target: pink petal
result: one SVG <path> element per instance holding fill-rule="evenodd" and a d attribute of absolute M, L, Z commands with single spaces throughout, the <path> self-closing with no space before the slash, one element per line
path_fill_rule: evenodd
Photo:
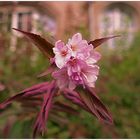
<path fill-rule="evenodd" d="M 96 63 L 99 59 L 100 61 L 101 55 L 99 52 L 95 51 L 93 51 L 92 55 L 93 57 L 96 61 Z"/>
<path fill-rule="evenodd" d="M 63 42 L 60 40 L 59 40 L 55 43 L 55 47 L 59 49 L 60 51 L 64 46 L 64 42 Z"/>
<path fill-rule="evenodd" d="M 67 70 L 64 66 L 64 68 L 60 69 L 59 70 L 52 73 L 52 78 L 53 76 L 55 80 L 56 78 L 57 86 L 61 89 L 66 88 L 67 87 L 69 82 L 69 78 L 67 74 Z"/>
<path fill-rule="evenodd" d="M 77 33 L 73 35 L 72 38 L 71 43 L 72 45 L 76 44 L 81 41 L 82 41 L 82 37 L 81 33 Z"/>
<path fill-rule="evenodd" d="M 87 67 L 86 72 L 86 73 L 90 73 L 96 75 L 100 74 L 99 73 L 99 67 L 96 65 L 91 65 Z"/>
<path fill-rule="evenodd" d="M 97 62 L 101 57 L 101 54 L 99 52 L 95 51 L 91 51 L 90 53 L 90 57 L 88 57 L 86 61 L 87 63 L 92 65 L 93 64 Z"/>
<path fill-rule="evenodd" d="M 61 69 L 65 64 L 66 62 L 65 61 L 65 57 L 62 57 L 62 56 L 58 54 L 58 55 L 55 56 L 55 62 L 57 66 L 57 67 Z"/>
<path fill-rule="evenodd" d="M 74 84 L 70 79 L 69 84 L 68 88 L 71 90 L 74 90 L 76 88 L 76 84 Z"/>

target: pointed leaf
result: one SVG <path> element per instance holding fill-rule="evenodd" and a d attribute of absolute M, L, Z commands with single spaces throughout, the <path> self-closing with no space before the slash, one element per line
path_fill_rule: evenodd
<path fill-rule="evenodd" d="M 43 38 L 39 35 L 28 32 L 23 31 L 18 29 L 12 28 L 15 30 L 23 34 L 33 42 L 31 43 L 33 43 L 40 49 L 42 53 L 44 53 L 46 57 L 50 58 L 54 56 L 52 48 L 55 46 L 48 41 Z"/>
<path fill-rule="evenodd" d="M 56 91 L 54 83 L 52 82 L 50 85 L 48 92 L 45 94 L 44 95 L 44 100 L 42 105 L 41 110 L 39 113 L 36 121 L 34 127 L 33 137 L 35 138 L 36 134 L 36 133 L 40 132 L 44 132 L 46 124 L 47 118 L 48 120 L 48 115 L 52 105 L 52 100 L 55 94 L 55 90 Z"/>
<path fill-rule="evenodd" d="M 80 107 L 89 112 L 92 113 L 87 107 L 81 99 L 79 95 L 76 91 L 68 90 L 70 89 L 65 89 L 64 93 L 63 91 L 63 96 L 67 99 L 69 100 Z"/>
<path fill-rule="evenodd" d="M 47 69 L 47 70 L 37 76 L 38 78 L 46 76 L 51 73 L 55 70 L 56 66 L 55 64 L 51 64 Z"/>
<path fill-rule="evenodd" d="M 54 122 L 59 124 L 61 127 L 64 123 L 65 125 L 68 124 L 69 120 L 65 117 L 62 115 L 60 115 L 57 111 L 56 113 L 54 109 L 54 112 L 53 109 L 50 113 L 50 120 Z"/>
<path fill-rule="evenodd" d="M 23 97 L 23 98 L 18 100 L 19 103 L 21 103 L 21 106 L 24 107 L 32 108 L 33 106 L 33 109 L 36 105 L 36 107 L 41 105 L 42 103 L 42 98 L 43 98 L 41 94 L 40 97 L 33 96 L 29 97 Z"/>
<path fill-rule="evenodd" d="M 53 106 L 53 110 L 58 111 L 60 111 L 72 114 L 73 115 L 77 115 L 80 113 L 78 111 L 67 104 L 66 103 L 62 103 L 58 101 L 54 103 Z"/>
<path fill-rule="evenodd" d="M 112 124 L 113 122 L 111 115 L 107 109 L 97 96 L 91 89 L 87 88 L 86 89 L 86 90 L 81 88 L 77 88 L 79 89 L 79 95 L 83 101 L 84 103 L 89 109 L 99 120 Z"/>
<path fill-rule="evenodd" d="M 91 41 L 87 44 L 92 44 L 94 47 L 95 48 L 102 44 L 103 43 L 107 41 L 116 37 L 120 37 L 120 35 L 116 35 L 118 36 L 114 36 L 102 38 L 94 40 L 95 41 Z"/>
<path fill-rule="evenodd" d="M 43 82 L 45 83 L 38 84 L 26 89 L 22 91 L 18 94 L 12 97 L 11 97 L 3 102 L 1 103 L 0 104 L 0 109 L 4 109 L 6 107 L 14 101 L 20 100 L 25 97 L 33 96 L 47 92 L 48 88 L 48 84 L 50 83 L 47 82 Z"/>

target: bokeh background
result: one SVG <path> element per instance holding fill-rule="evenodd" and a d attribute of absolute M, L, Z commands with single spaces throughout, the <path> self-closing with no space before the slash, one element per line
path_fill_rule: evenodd
<path fill-rule="evenodd" d="M 55 37 L 57 39 L 61 39 L 65 41 L 75 33 L 78 32 L 82 33 L 83 37 L 88 40 L 93 40 L 97 38 L 114 35 L 121 35 L 120 38 L 113 39 L 98 48 L 102 55 L 102 58 L 99 63 L 100 67 L 100 73 L 98 81 L 97 79 L 96 89 L 98 94 L 104 103 L 108 107 L 112 114 L 114 119 L 114 126 L 99 123 L 97 119 L 88 113 L 78 108 L 80 115 L 74 115 L 60 114 L 64 117 L 50 118 L 47 124 L 48 130 L 44 136 L 38 136 L 38 138 L 140 138 L 140 73 L 140 2 L 113 1 L 103 2 L 98 1 L 92 2 L 17 2 L 4 2 L 0 1 L 0 101 L 2 101 L 8 97 L 14 95 L 18 92 L 34 84 L 47 80 L 46 77 L 42 79 L 35 77 L 48 67 L 48 62 L 41 52 L 24 37 L 11 29 L 13 27 L 23 30 L 39 34 L 46 38 L 46 39 Z M 31 108 L 29 109 L 25 106 L 15 101 L 14 103 L 4 110 L 0 110 L 0 138 L 32 138 L 32 126 L 37 112 L 33 113 Z M 60 100 L 67 101 L 60 98 Z"/>

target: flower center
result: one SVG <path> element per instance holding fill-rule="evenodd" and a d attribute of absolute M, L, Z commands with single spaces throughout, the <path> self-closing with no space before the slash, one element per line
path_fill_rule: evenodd
<path fill-rule="evenodd" d="M 77 63 L 77 59 L 72 56 L 73 57 L 71 57 L 69 62 L 71 66 L 75 66 Z"/>
<path fill-rule="evenodd" d="M 61 53 L 62 56 L 66 56 L 67 55 L 67 51 L 65 50 L 64 49 Z"/>

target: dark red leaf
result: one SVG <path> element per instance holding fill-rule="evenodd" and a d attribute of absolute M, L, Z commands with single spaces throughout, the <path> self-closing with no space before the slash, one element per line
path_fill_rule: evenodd
<path fill-rule="evenodd" d="M 30 109 L 34 108 L 32 109 L 38 109 L 38 107 L 40 107 L 42 103 L 43 99 L 43 94 L 38 94 L 40 95 L 33 96 L 29 96 L 23 97 L 20 99 L 18 99 L 18 102 L 22 105 L 20 106 L 26 109 L 26 110 L 30 108 Z"/>
<path fill-rule="evenodd" d="M 25 97 L 33 96 L 43 93 L 47 92 L 49 83 L 47 82 L 43 82 L 45 83 L 38 84 L 26 89 L 22 91 L 18 94 L 12 97 L 11 97 L 3 102 L 1 103 L 0 104 L 0 109 L 3 109 L 10 104 L 12 104 L 10 103 L 16 100 L 20 100 Z"/>
<path fill-rule="evenodd" d="M 50 120 L 60 125 L 60 126 L 68 124 L 69 120 L 68 118 L 64 117 L 64 115 L 60 114 L 59 113 L 59 112 L 54 111 L 56 110 L 52 110 L 49 115 L 50 115 Z"/>
<path fill-rule="evenodd" d="M 92 113 L 84 103 L 81 99 L 78 93 L 74 91 L 68 90 L 70 89 L 65 89 L 64 93 L 63 91 L 63 96 L 67 99 L 69 100 L 80 107 L 91 113 Z"/>
<path fill-rule="evenodd" d="M 79 88 L 79 95 L 84 103 L 89 109 L 99 120 L 112 124 L 113 122 L 111 115 L 107 109 L 97 96 L 91 89 L 87 88 L 85 89 Z"/>
<path fill-rule="evenodd" d="M 3 135 L 1 137 L 5 138 L 3 139 L 8 139 L 10 136 L 11 129 L 13 125 L 14 121 L 9 119 L 9 121 L 8 119 L 4 127 L 1 131 L 1 135 Z"/>
<path fill-rule="evenodd" d="M 105 37 L 105 38 L 96 39 L 93 41 L 91 41 L 87 44 L 92 44 L 94 47 L 95 48 L 102 44 L 103 43 L 107 41 L 116 37 L 120 37 L 120 35 L 116 35 L 118 36 Z"/>
<path fill-rule="evenodd" d="M 44 53 L 46 57 L 51 58 L 54 56 L 53 50 L 51 49 L 55 46 L 48 41 L 43 38 L 39 35 L 28 32 L 23 31 L 18 29 L 12 28 L 17 31 L 18 31 L 23 34 L 33 42 L 31 43 L 33 43 L 40 49 L 42 53 Z"/>
<path fill-rule="evenodd" d="M 60 111 L 72 114 L 73 115 L 77 115 L 80 113 L 78 111 L 67 104 L 66 103 L 62 103 L 58 101 L 54 103 L 53 106 L 53 110 L 58 111 Z"/>
<path fill-rule="evenodd" d="M 23 93 L 21 93 L 19 94 L 14 96 L 9 98 L 10 99 L 5 100 L 4 102 L 0 103 L 0 109 L 3 109 L 13 102 L 15 100 L 17 100 L 23 96 Z"/>
<path fill-rule="evenodd" d="M 38 115 L 37 118 L 36 123 L 35 121 L 33 136 L 35 139 L 36 133 L 41 132 L 43 133 L 45 129 L 47 118 L 48 120 L 48 115 L 52 105 L 52 100 L 54 96 L 56 91 L 55 86 L 53 81 L 50 85 L 49 89 L 45 95 L 44 93 L 43 103 L 41 109 L 41 110 Z"/>
<path fill-rule="evenodd" d="M 46 76 L 51 73 L 55 70 L 56 66 L 55 64 L 51 64 L 47 69 L 47 70 L 37 76 L 39 78 L 45 76 Z"/>

